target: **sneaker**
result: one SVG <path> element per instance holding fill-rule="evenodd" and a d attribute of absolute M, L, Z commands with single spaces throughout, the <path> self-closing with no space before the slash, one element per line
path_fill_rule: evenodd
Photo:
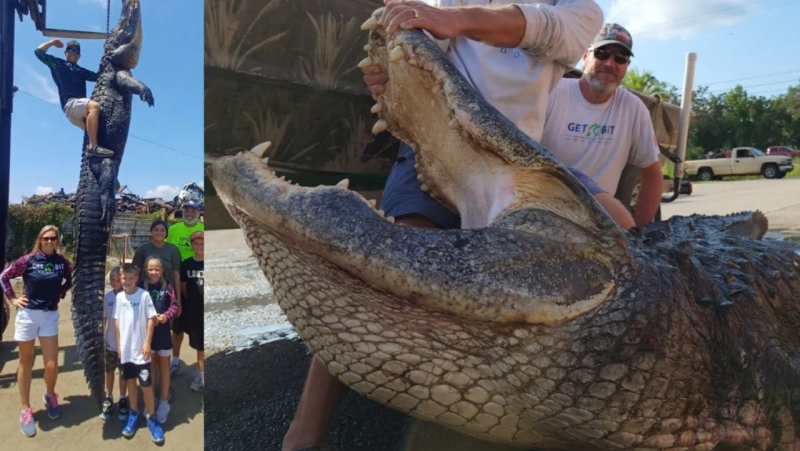
<path fill-rule="evenodd" d="M 181 365 L 180 367 L 180 362 L 175 363 L 171 361 L 170 366 L 170 377 L 174 377 L 181 374 L 182 372 Z"/>
<path fill-rule="evenodd" d="M 100 416 L 103 420 L 107 420 L 111 417 L 113 410 L 113 405 L 114 405 L 112 397 L 107 397 L 104 401 L 102 405 L 102 411 Z"/>
<path fill-rule="evenodd" d="M 198 373 L 194 379 L 190 386 L 190 390 L 194 392 L 202 392 L 204 387 L 204 384 L 200 374 Z"/>
<path fill-rule="evenodd" d="M 160 400 L 157 406 L 155 414 L 156 418 L 160 424 L 164 424 L 170 411 L 170 406 L 169 401 Z"/>
<path fill-rule="evenodd" d="M 134 411 L 130 411 L 130 415 L 129 413 L 126 424 L 123 428 L 122 435 L 127 438 L 132 438 L 136 431 L 137 422 L 139 415 Z"/>
<path fill-rule="evenodd" d="M 87 146 L 86 152 L 87 156 L 94 157 L 101 157 L 105 158 L 114 156 L 114 152 L 111 150 L 102 147 L 98 145 L 93 146 Z"/>
<path fill-rule="evenodd" d="M 49 417 L 52 419 L 58 419 L 61 415 L 60 409 L 58 403 L 57 394 L 53 393 L 52 395 L 43 394 L 43 399 L 45 403 L 45 407 Z"/>
<path fill-rule="evenodd" d="M 119 420 L 124 421 L 128 420 L 129 412 L 128 398 L 120 398 L 118 405 L 118 414 Z"/>
<path fill-rule="evenodd" d="M 35 422 L 33 416 L 32 408 L 29 408 L 22 411 L 20 415 L 21 426 L 21 430 L 24 435 L 28 437 L 32 437 L 36 435 L 36 429 Z"/>
<path fill-rule="evenodd" d="M 161 425 L 159 421 L 152 416 L 148 420 L 148 426 L 151 435 L 151 439 L 155 444 L 160 445 L 164 443 L 164 433 Z"/>

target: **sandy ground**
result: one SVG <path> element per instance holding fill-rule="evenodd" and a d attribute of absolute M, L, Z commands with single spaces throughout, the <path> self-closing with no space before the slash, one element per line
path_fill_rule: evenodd
<path fill-rule="evenodd" d="M 206 307 L 206 347 L 216 350 L 207 360 L 209 382 L 206 388 L 209 422 L 206 432 L 206 450 L 249 449 L 277 450 L 294 414 L 311 357 L 299 340 L 277 339 L 263 321 L 283 321 L 263 277 L 241 234 L 238 230 L 207 231 L 207 253 L 210 257 L 206 274 L 209 287 L 217 290 L 213 304 Z M 420 451 L 448 449 L 505 451 L 511 448 L 475 441 L 455 432 L 423 422 L 419 422 L 358 395 L 352 394 L 347 397 L 332 426 L 330 440 L 335 450 L 411 450 Z M 789 235 L 800 235 L 800 179 L 783 179 L 695 184 L 694 193 L 662 206 L 664 218 L 695 214 L 726 214 L 757 209 L 766 214 L 771 228 L 767 236 L 773 238 Z"/>
<path fill-rule="evenodd" d="M 118 420 L 116 413 L 107 422 L 99 418 L 99 409 L 91 398 L 76 351 L 74 332 L 71 321 L 71 295 L 59 303 L 59 371 L 56 389 L 62 409 L 62 417 L 56 420 L 50 420 L 44 409 L 42 394 L 45 390 L 41 352 L 37 342 L 31 389 L 31 401 L 37 426 L 37 435 L 30 439 L 21 434 L 19 421 L 20 401 L 16 380 L 18 353 L 16 344 L 13 340 L 14 331 L 13 308 L 11 320 L 0 344 L 0 435 L 2 442 L 0 449 L 20 451 L 27 450 L 113 450 L 148 449 L 157 447 L 151 442 L 149 431 L 143 421 L 132 440 L 125 439 L 121 434 L 122 422 Z M 174 392 L 170 415 L 165 425 L 165 443 L 161 448 L 168 450 L 197 450 L 203 448 L 204 415 L 201 409 L 201 395 L 191 392 L 189 386 L 197 370 L 195 351 L 190 348 L 186 337 L 181 348 L 181 360 L 186 364 L 182 374 L 171 380 Z M 119 393 L 115 385 L 115 401 Z M 139 405 L 144 406 L 140 397 Z"/>

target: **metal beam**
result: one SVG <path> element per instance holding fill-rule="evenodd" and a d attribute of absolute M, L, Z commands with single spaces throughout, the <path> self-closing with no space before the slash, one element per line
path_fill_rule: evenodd
<path fill-rule="evenodd" d="M 91 39 L 104 40 L 107 38 L 107 34 L 103 32 L 75 31 L 77 30 L 64 30 L 58 29 L 46 28 L 41 31 L 43 36 L 52 37 L 58 37 L 70 39 L 76 39 L 93 40 Z"/>

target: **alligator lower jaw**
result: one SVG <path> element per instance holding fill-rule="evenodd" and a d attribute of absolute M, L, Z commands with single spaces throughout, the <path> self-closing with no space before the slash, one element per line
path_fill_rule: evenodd
<path fill-rule="evenodd" d="M 599 305 L 609 298 L 616 288 L 619 255 L 600 240 L 579 227 L 549 212 L 532 208 L 504 213 L 496 227 L 471 231 L 448 231 L 412 228 L 392 224 L 394 218 L 384 218 L 374 203 L 347 189 L 347 182 L 335 187 L 302 188 L 278 178 L 255 153 L 246 152 L 235 157 L 220 158 L 207 171 L 226 207 L 241 224 L 246 222 L 266 235 L 275 235 L 292 246 L 302 248 L 335 265 L 343 277 L 357 277 L 370 286 L 424 307 L 471 319 L 499 323 L 516 322 L 551 324 L 573 318 Z"/>

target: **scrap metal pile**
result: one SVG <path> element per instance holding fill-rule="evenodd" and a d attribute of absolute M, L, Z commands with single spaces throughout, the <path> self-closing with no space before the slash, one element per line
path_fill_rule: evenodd
<path fill-rule="evenodd" d="M 129 212 L 137 214 L 148 214 L 165 210 L 168 216 L 176 209 L 176 200 L 166 201 L 160 198 L 143 198 L 133 193 L 127 192 L 123 192 L 117 194 L 116 201 L 116 212 Z M 60 191 L 47 194 L 23 197 L 22 205 L 42 206 L 50 204 L 63 204 L 73 208 L 75 207 L 75 193 L 66 194 L 62 188 Z"/>

